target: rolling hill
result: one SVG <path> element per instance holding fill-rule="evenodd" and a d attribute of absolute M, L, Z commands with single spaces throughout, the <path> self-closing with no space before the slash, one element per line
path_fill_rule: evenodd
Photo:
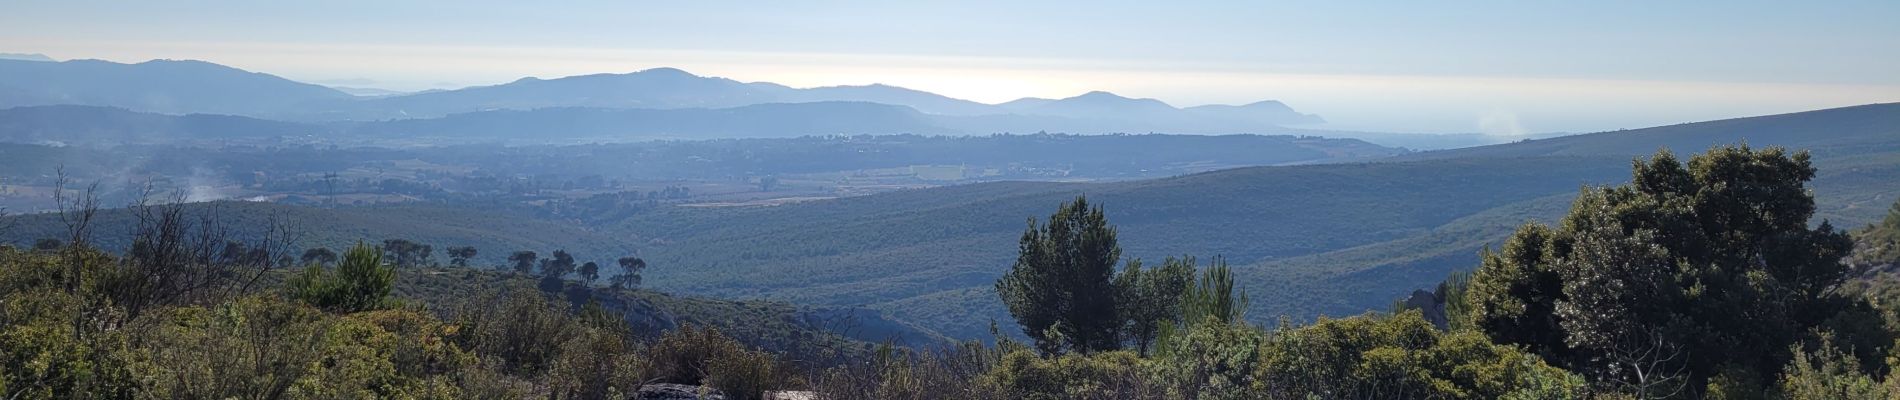
<path fill-rule="evenodd" d="M 1892 142 L 1900 139 L 1900 103 L 1883 103 L 1782 114 L 1680 124 L 1667 126 L 1530 140 L 1498 145 L 1425 152 L 1397 157 L 1396 160 L 1557 156 L 1613 156 L 1630 157 L 1650 154 L 1661 148 L 1675 149 L 1679 153 L 1706 148 L 1712 144 L 1745 142 L 1756 147 L 1779 146 L 1812 150 L 1828 159 L 1860 154 L 1893 152 Z"/>
<path fill-rule="evenodd" d="M 1583 184 L 1618 179 L 1624 162 L 1604 159 L 1523 159 L 1507 161 L 1443 161 L 1244 168 L 1156 180 L 1098 184 L 1011 182 L 957 186 L 763 208 L 683 211 L 634 217 L 618 229 L 653 244 L 641 250 L 651 261 L 686 267 L 652 274 L 654 287 L 736 297 L 760 297 L 816 304 L 869 304 L 953 336 L 978 338 L 986 328 L 981 317 L 932 320 L 923 316 L 975 311 L 991 317 L 1002 317 L 1000 304 L 982 293 L 1009 264 L 1025 218 L 1045 215 L 1061 202 L 1084 193 L 1107 208 L 1109 218 L 1118 226 L 1128 256 L 1153 260 L 1172 255 L 1226 256 L 1235 263 L 1302 256 L 1409 237 L 1486 210 L 1573 190 Z M 906 300 L 944 295 L 947 291 L 975 298 L 910 305 Z M 987 305 L 979 308 L 937 309 L 966 303 Z"/>
<path fill-rule="evenodd" d="M 1279 316 L 1345 315 L 1386 306 L 1391 299 L 1437 282 L 1448 271 L 1474 266 L 1476 250 L 1501 238 L 1520 223 L 1559 216 L 1579 187 L 1626 181 L 1630 159 L 1665 146 L 1690 154 L 1714 145 L 1744 142 L 1811 148 L 1821 172 L 1813 185 L 1822 215 L 1841 226 L 1856 226 L 1877 218 L 1900 190 L 1900 126 L 1880 123 L 1895 114 L 1895 107 L 1875 106 L 1594 134 L 1562 139 L 1577 146 L 1518 154 L 1521 143 L 1449 152 L 1408 155 L 1392 161 L 1362 164 L 1243 168 L 1157 180 L 1098 184 L 1012 182 L 959 186 L 755 209 L 685 210 L 630 219 L 620 229 L 657 244 L 642 251 L 671 265 L 696 265 L 653 275 L 656 286 L 736 297 L 762 297 L 820 304 L 868 304 L 957 337 L 980 336 L 981 327 L 965 314 L 975 312 L 1006 320 L 987 288 L 1008 265 L 1023 219 L 1046 215 L 1060 202 L 1081 193 L 1106 206 L 1110 220 L 1118 225 L 1128 256 L 1152 259 L 1173 255 L 1225 256 L 1241 270 L 1256 301 L 1251 317 L 1265 322 Z"/>
<path fill-rule="evenodd" d="M 1812 152 L 1818 172 L 1810 186 L 1817 199 L 1816 222 L 1827 220 L 1839 227 L 1851 228 L 1878 221 L 1900 194 L 1900 104 L 1875 104 L 1860 106 L 1581 135 L 1472 148 L 1401 155 L 1392 159 L 1404 163 L 1432 160 L 1502 161 L 1570 157 L 1585 159 L 1604 157 L 1621 160 L 1627 171 L 1627 161 L 1666 148 L 1685 156 L 1714 145 L 1744 143 L 1757 147 L 1779 146 Z M 1575 189 L 1474 214 L 1411 237 L 1353 247 L 1297 258 L 1262 261 L 1239 269 L 1248 282 L 1272 282 L 1254 298 L 1267 303 L 1265 310 L 1285 310 L 1291 315 L 1333 314 L 1383 305 L 1377 302 L 1401 296 L 1400 288 L 1423 288 L 1443 278 L 1446 273 L 1475 266 L 1479 249 L 1502 242 L 1518 225 L 1528 221 L 1550 222 L 1567 211 Z"/>
<path fill-rule="evenodd" d="M 236 116 L 203 114 L 171 115 L 135 112 L 121 108 L 67 105 L 53 105 L 0 109 L 0 141 L 18 143 L 48 143 L 114 145 L 132 143 L 169 143 L 182 140 L 212 140 L 245 137 L 264 137 L 308 135 L 331 132 L 328 128 L 321 126 L 265 120 Z"/>

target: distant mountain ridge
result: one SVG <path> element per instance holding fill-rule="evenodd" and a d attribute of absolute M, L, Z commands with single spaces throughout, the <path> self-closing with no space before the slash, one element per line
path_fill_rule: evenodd
<path fill-rule="evenodd" d="M 1243 105 L 1207 105 L 1184 108 L 1184 111 L 1216 118 L 1236 120 L 1254 123 L 1277 124 L 1313 124 L 1326 122 L 1318 115 L 1300 113 L 1279 101 L 1273 100 L 1267 100 Z"/>
<path fill-rule="evenodd" d="M 359 134 L 389 136 L 425 136 L 502 139 L 619 138 L 712 138 L 789 137 L 838 134 L 949 134 L 958 132 L 936 124 L 931 117 L 906 107 L 875 103 L 837 102 L 771 103 L 721 108 L 654 109 L 637 108 L 629 109 L 582 107 L 543 108 L 530 110 L 499 110 L 454 114 L 439 118 L 414 119 L 359 123 L 352 131 Z"/>
<path fill-rule="evenodd" d="M 57 62 L 10 60 L 0 60 L 0 108 L 42 105 L 79 105 L 117 107 L 137 111 L 176 114 L 199 113 L 262 116 L 349 99 L 351 95 L 322 86 L 297 82 L 272 75 L 252 72 L 201 61 L 155 60 L 134 64 L 126 64 L 97 60 L 73 60 Z"/>
<path fill-rule="evenodd" d="M 357 105 L 358 112 L 396 113 L 377 117 L 406 118 L 435 116 L 476 111 L 562 107 L 672 109 L 689 108 L 728 108 L 770 103 L 837 102 L 868 102 L 908 107 L 926 114 L 949 116 L 989 116 L 1010 114 L 1092 120 L 1138 121 L 1148 125 L 1167 124 L 1182 126 L 1210 125 L 1196 120 L 1212 115 L 1235 131 L 1285 124 L 1322 122 L 1314 116 L 1297 113 L 1274 100 L 1242 106 L 1198 107 L 1199 111 L 1182 110 L 1155 99 L 1133 99 L 1098 90 L 1062 100 L 1027 99 L 992 105 L 891 85 L 831 86 L 802 89 L 766 82 L 745 83 L 725 78 L 699 76 L 674 68 L 657 68 L 624 74 L 595 74 L 549 79 L 525 78 L 505 84 L 382 98 Z"/>
<path fill-rule="evenodd" d="M 993 105 L 883 84 L 797 88 L 766 82 L 742 82 L 726 78 L 699 76 L 676 68 L 656 68 L 627 73 L 604 73 L 545 79 L 528 77 L 504 84 L 384 96 L 356 96 L 344 91 L 201 61 L 156 60 L 131 64 L 94 60 L 51 62 L 0 59 L 0 108 L 46 105 L 82 105 L 124 108 L 133 111 L 173 114 L 204 113 L 311 122 L 437 118 L 477 112 L 558 108 L 645 109 L 725 109 L 779 103 L 863 102 L 905 107 L 932 117 L 950 117 L 944 133 L 981 134 L 1004 132 L 1127 133 L 1268 133 L 1287 126 L 1324 121 L 1316 116 L 1299 113 L 1274 100 L 1238 106 L 1204 106 L 1181 109 L 1155 99 L 1128 98 L 1099 90 L 1064 99 L 1025 99 Z"/>

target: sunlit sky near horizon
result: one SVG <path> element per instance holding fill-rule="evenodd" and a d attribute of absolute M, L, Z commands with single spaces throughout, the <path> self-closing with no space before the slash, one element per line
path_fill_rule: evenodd
<path fill-rule="evenodd" d="M 1176 106 L 1278 100 L 1333 121 L 1326 128 L 1411 132 L 1575 132 L 1598 131 L 1900 100 L 1900 2 L 1424 2 L 1038 2 L 980 1 L 930 2 L 544 2 L 208 1 L 136 2 L 14 0 L 0 14 L 0 52 L 137 62 L 155 58 L 200 59 L 318 84 L 410 90 L 505 83 L 527 75 L 544 78 L 675 66 L 697 74 L 804 87 L 883 83 L 992 103 L 1023 97 L 1068 97 L 1092 90 L 1160 99 Z"/>

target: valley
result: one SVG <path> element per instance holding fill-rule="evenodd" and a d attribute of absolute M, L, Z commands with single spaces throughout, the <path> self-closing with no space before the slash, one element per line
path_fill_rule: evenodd
<path fill-rule="evenodd" d="M 1900 83 L 1892 4 L 1697 4 L 1389 3 L 1371 7 L 1315 3 L 922 2 L 774 3 L 239 2 L 210 0 L 182 3 L 24 2 L 0 14 L 0 181 L 0 399 L 373 399 L 726 400 L 1900 399 Z"/>

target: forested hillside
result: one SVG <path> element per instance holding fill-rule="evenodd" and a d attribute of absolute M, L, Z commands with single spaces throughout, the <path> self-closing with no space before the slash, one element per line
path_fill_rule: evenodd
<path fill-rule="evenodd" d="M 268 234 L 236 236 L 193 218 L 186 206 L 160 206 L 122 239 L 137 244 L 119 254 L 90 247 L 89 221 L 88 198 L 75 198 L 66 214 L 73 243 L 37 243 L 32 249 L 0 248 L 0 392 L 18 398 L 388 397 L 393 398 L 650 398 L 666 391 L 748 399 L 788 396 L 846 399 L 1187 398 L 1742 398 L 1763 394 L 1786 399 L 1888 398 L 1899 390 L 1886 354 L 1895 340 L 1892 278 L 1866 279 L 1864 261 L 1843 262 L 1851 252 L 1879 258 L 1900 214 L 1900 202 L 1882 222 L 1851 235 L 1828 224 L 1810 225 L 1814 200 L 1805 186 L 1816 172 L 1806 153 L 1724 146 L 1683 161 L 1661 152 L 1634 165 L 1632 183 L 1583 190 L 1572 207 L 1560 207 L 1561 225 L 1524 224 L 1474 272 L 1450 274 L 1424 304 L 1407 301 L 1388 312 L 1265 328 L 1246 319 L 1254 293 L 1222 258 L 1171 257 L 1146 263 L 1124 256 L 1121 230 L 1102 204 L 1081 196 L 1059 201 L 1056 213 L 1028 220 L 1005 274 L 991 283 L 1017 326 L 993 328 L 994 343 L 969 342 L 932 348 L 929 333 L 779 303 L 715 301 L 626 289 L 627 271 L 597 286 L 602 270 L 559 251 L 535 264 L 532 256 L 509 270 L 417 268 L 409 249 L 359 243 L 337 253 L 303 252 L 301 267 L 282 238 Z M 878 346 L 860 340 L 873 334 L 917 347 Z M 1551 198 L 1529 199 L 1534 214 Z"/>
<path fill-rule="evenodd" d="M 1900 113 L 1900 106 L 1880 105 L 1541 140 L 1585 143 L 1614 149 L 1520 155 L 1505 152 L 1527 143 L 1469 149 L 1470 157 L 1403 156 L 1440 160 L 1343 165 L 1241 169 L 1151 181 L 1093 185 L 993 184 L 945 188 L 763 209 L 688 211 L 629 222 L 627 230 L 671 244 L 652 248 L 654 258 L 689 264 L 696 255 L 718 254 L 702 263 L 708 271 L 656 276 L 656 283 L 730 295 L 781 298 L 807 302 L 883 303 L 882 308 L 960 337 L 981 333 L 982 325 L 947 323 L 962 310 L 985 307 L 1001 315 L 982 285 L 1005 260 L 973 249 L 1006 247 L 1017 227 L 1004 221 L 1062 197 L 1085 193 L 1108 206 L 1121 225 L 1129 255 L 1153 259 L 1179 252 L 1227 256 L 1257 298 L 1252 318 L 1268 322 L 1279 316 L 1348 315 L 1384 305 L 1387 300 L 1430 285 L 1448 272 L 1474 267 L 1478 249 L 1497 244 L 1514 227 L 1526 221 L 1555 219 L 1581 186 L 1623 183 L 1631 159 L 1668 146 L 1694 146 L 1676 150 L 1687 153 L 1726 143 L 1759 141 L 1794 148 L 1815 144 L 1817 216 L 1846 227 L 1879 219 L 1900 188 L 1900 125 L 1882 123 Z M 699 246 L 739 251 L 690 250 Z"/>
<path fill-rule="evenodd" d="M 913 191 L 777 207 L 717 210 L 684 210 L 634 217 L 619 228 L 659 244 L 644 249 L 648 258 L 662 264 L 692 266 L 654 274 L 656 287 L 733 296 L 756 296 L 822 304 L 870 304 L 961 338 L 981 334 L 987 326 L 948 317 L 975 309 L 999 316 L 1000 306 L 973 301 L 989 296 L 981 290 L 1008 261 L 993 249 L 1010 247 L 1025 216 L 1062 199 L 1085 193 L 1108 207 L 1120 225 L 1130 256 L 1155 259 L 1186 253 L 1225 256 L 1238 263 L 1299 256 L 1407 237 L 1475 212 L 1570 190 L 1588 182 L 1614 179 L 1621 163 L 1549 163 L 1535 159 L 1501 163 L 1429 162 L 1410 164 L 1364 164 L 1238 169 L 1159 180 L 1104 184 L 997 183 Z M 1256 310 L 1256 315 L 1273 315 L 1278 311 Z"/>
<path fill-rule="evenodd" d="M 540 219 L 498 210 L 469 207 L 391 206 L 338 209 L 242 201 L 219 201 L 188 205 L 191 214 L 228 230 L 230 235 L 244 237 L 260 236 L 274 229 L 291 229 L 296 247 L 342 249 L 362 240 L 377 242 L 390 239 L 403 239 L 429 245 L 438 251 L 427 264 L 447 263 L 447 247 L 472 246 L 479 250 L 473 261 L 479 266 L 503 266 L 508 253 L 519 250 L 541 251 L 567 250 L 585 260 L 609 261 L 636 253 L 636 246 L 578 225 Z M 100 235 L 92 243 L 102 248 L 120 252 L 131 247 L 131 235 L 137 228 L 140 216 L 133 209 L 118 208 L 101 211 L 92 222 L 92 230 Z M 57 214 L 35 214 L 12 217 L 4 234 L 7 242 L 24 245 L 46 238 L 66 240 L 66 228 Z"/>
<path fill-rule="evenodd" d="M 1244 168 L 1152 180 L 1103 183 L 1002 182 L 941 187 L 764 207 L 656 207 L 583 219 L 510 211 L 512 207 L 408 205 L 326 209 L 242 203 L 221 203 L 249 222 L 280 213 L 309 228 L 304 245 L 337 247 L 359 238 L 412 240 L 437 247 L 475 246 L 481 263 L 500 266 L 509 252 L 567 250 L 584 259 L 605 261 L 634 253 L 660 266 L 649 272 L 650 285 L 664 290 L 736 298 L 762 298 L 832 306 L 867 306 L 957 338 L 985 337 L 989 318 L 962 318 L 970 313 L 992 317 L 1003 315 L 986 287 L 1008 262 L 996 249 L 1009 247 L 1024 219 L 1051 203 L 1083 193 L 1109 206 L 1110 215 L 1121 224 L 1129 256 L 1152 260 L 1180 254 L 1224 255 L 1256 298 L 1250 318 L 1267 323 L 1281 316 L 1354 315 L 1434 282 L 1448 272 L 1472 268 L 1479 248 L 1498 245 L 1511 228 L 1530 220 L 1553 220 L 1582 186 L 1626 182 L 1629 160 L 1665 146 L 1685 154 L 1723 143 L 1767 143 L 1811 150 L 1818 172 L 1811 186 L 1816 195 L 1817 219 L 1854 227 L 1877 221 L 1900 190 L 1900 136 L 1889 122 L 1900 106 L 1873 106 L 1585 135 L 1447 152 L 1430 152 L 1372 163 Z M 9 240 L 23 245 L 59 231 L 48 215 L 18 220 Z M 106 212 L 101 226 L 121 226 L 125 220 Z M 1002 137 L 990 141 L 1038 141 L 1038 137 Z M 961 144 L 922 139 L 915 143 L 957 147 Z M 1050 136 L 1048 145 L 1076 142 Z M 1167 139 L 1132 136 L 1117 141 Z"/>
<path fill-rule="evenodd" d="M 1609 156 L 1632 157 L 1649 154 L 1662 147 L 1685 152 L 1719 143 L 1745 141 L 1754 147 L 1781 146 L 1808 149 L 1825 158 L 1838 158 L 1866 154 L 1892 152 L 1891 142 L 1896 141 L 1895 132 L 1900 129 L 1900 103 L 1885 103 L 1753 117 L 1687 123 L 1665 126 L 1520 141 L 1514 143 L 1427 152 L 1395 157 L 1400 160 L 1556 156 Z"/>

